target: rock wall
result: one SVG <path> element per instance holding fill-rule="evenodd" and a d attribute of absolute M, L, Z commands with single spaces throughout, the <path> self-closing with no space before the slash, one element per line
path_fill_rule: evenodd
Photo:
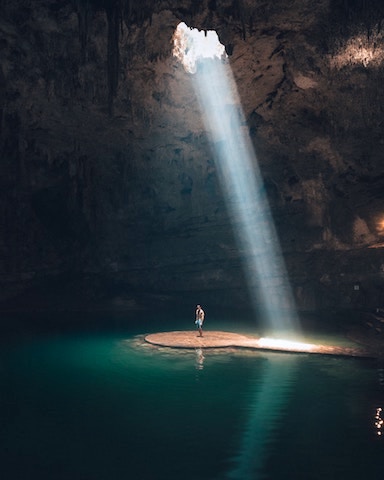
<path fill-rule="evenodd" d="M 1 57 L 0 83 L 1 113 L 0 267 L 2 308 L 129 308 L 150 302 L 192 299 L 213 305 L 250 304 L 241 264 L 244 260 L 236 243 L 210 145 L 189 75 L 172 53 L 174 31 L 181 21 L 200 30 L 216 30 L 229 56 L 245 120 L 257 157 L 298 307 L 302 310 L 372 308 L 381 304 L 383 291 L 384 179 L 382 164 L 384 91 L 382 85 L 384 46 L 381 25 L 384 11 L 378 2 L 316 0 L 274 1 L 109 1 L 2 1 L 0 27 Z"/>

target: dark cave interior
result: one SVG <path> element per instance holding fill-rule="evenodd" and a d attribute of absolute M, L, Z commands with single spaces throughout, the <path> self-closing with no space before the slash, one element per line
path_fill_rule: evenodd
<path fill-rule="evenodd" d="M 141 0 L 63 0 L 1 0 L 0 137 L 1 165 L 0 310 L 4 312 L 91 311 L 109 310 L 128 311 L 192 304 L 199 298 L 212 308 L 248 308 L 251 302 L 242 266 L 250 259 L 238 247 L 207 134 L 188 75 L 172 54 L 174 32 L 180 21 L 200 30 L 215 30 L 227 53 L 239 93 L 245 124 L 257 156 L 298 312 L 346 312 L 352 318 L 364 316 L 383 306 L 384 270 L 384 215 L 383 132 L 384 5 L 378 0 L 265 1 L 235 0 Z"/>

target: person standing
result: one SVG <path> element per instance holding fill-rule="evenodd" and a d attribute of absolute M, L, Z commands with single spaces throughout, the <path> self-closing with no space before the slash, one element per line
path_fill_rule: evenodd
<path fill-rule="evenodd" d="M 197 305 L 196 308 L 195 319 L 195 323 L 199 332 L 199 336 L 201 337 L 203 336 L 202 329 L 205 317 L 205 313 L 201 306 L 202 305 Z"/>

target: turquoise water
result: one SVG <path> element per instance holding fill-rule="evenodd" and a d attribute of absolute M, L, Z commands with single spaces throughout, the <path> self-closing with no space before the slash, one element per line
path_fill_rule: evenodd
<path fill-rule="evenodd" d="M 380 366 L 374 361 L 313 355 L 252 352 L 245 350 L 176 350 L 154 347 L 144 342 L 144 332 L 137 326 L 113 332 L 73 332 L 28 336 L 2 344 L 0 362 L 0 396 L 1 479 L 109 480 L 132 479 L 138 480 L 301 479 L 305 480 L 382 478 L 383 441 L 375 424 L 376 408 L 384 406 L 384 392 L 380 384 Z"/>

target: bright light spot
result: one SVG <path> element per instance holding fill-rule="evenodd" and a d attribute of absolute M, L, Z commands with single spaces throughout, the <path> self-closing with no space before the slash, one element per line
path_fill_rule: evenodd
<path fill-rule="evenodd" d="M 360 64 L 366 67 L 380 67 L 384 62 L 384 54 L 383 41 L 381 36 L 378 34 L 376 39 L 374 34 L 369 39 L 365 36 L 361 35 L 350 38 L 347 42 L 331 59 L 331 66 L 339 68 L 349 65 L 356 65 Z"/>
<path fill-rule="evenodd" d="M 384 219 L 380 219 L 377 223 L 376 226 L 377 224 L 377 230 L 378 232 L 383 234 L 384 232 Z"/>
<path fill-rule="evenodd" d="M 316 346 L 312 344 L 297 342 L 286 340 L 281 339 L 263 338 L 258 339 L 258 345 L 262 348 L 279 349 L 284 350 L 305 352 L 308 351 L 312 351 Z"/>
<path fill-rule="evenodd" d="M 200 31 L 194 28 L 189 28 L 183 21 L 177 27 L 173 37 L 174 46 L 173 50 L 173 54 L 183 65 L 186 71 L 190 73 L 195 73 L 197 68 L 197 62 L 202 59 L 213 58 L 223 59 L 227 57 L 224 46 L 219 41 L 217 33 L 214 31 Z"/>
<path fill-rule="evenodd" d="M 384 421 L 381 416 L 382 414 L 382 409 L 383 408 L 380 407 L 376 408 L 375 419 L 374 426 L 375 424 L 376 434 L 379 436 L 381 436 L 384 423 Z"/>

